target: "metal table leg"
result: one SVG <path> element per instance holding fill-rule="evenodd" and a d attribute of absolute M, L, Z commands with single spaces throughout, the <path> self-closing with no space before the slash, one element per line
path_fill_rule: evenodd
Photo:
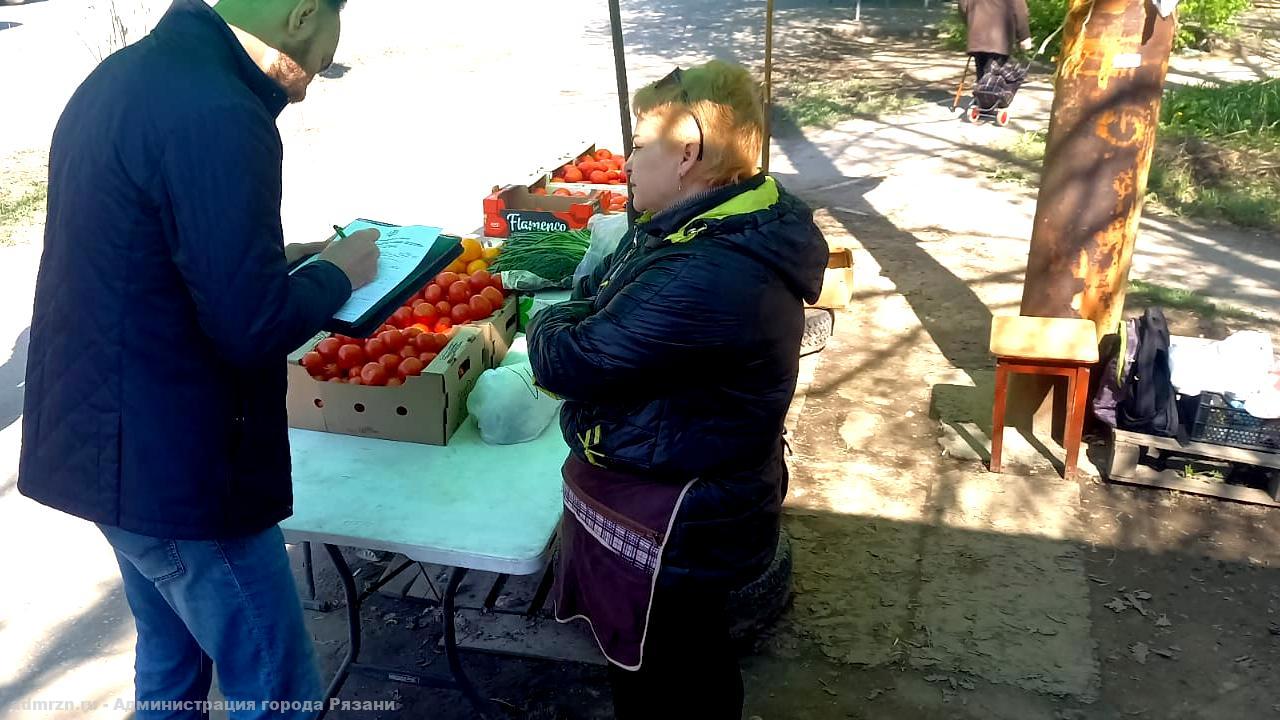
<path fill-rule="evenodd" d="M 456 599 L 459 588 L 467 573 L 466 568 L 454 568 L 444 594 L 442 606 L 442 615 L 444 642 L 447 662 L 457 688 L 466 696 L 481 719 L 486 720 L 490 715 L 488 711 L 488 702 L 481 697 L 465 674 L 461 664 L 458 650 L 455 625 Z"/>
<path fill-rule="evenodd" d="M 332 698 L 336 697 L 351 674 L 356 673 L 379 679 L 426 687 L 457 690 L 463 693 L 475 710 L 480 720 L 487 720 L 494 716 L 490 711 L 488 702 L 480 695 L 464 672 L 457 643 L 455 622 L 457 593 L 468 571 L 464 568 L 454 568 L 441 602 L 445 654 L 450 674 L 449 678 L 434 677 L 414 671 L 378 666 L 359 662 L 362 629 L 360 611 L 364 596 L 357 590 L 355 578 L 337 546 L 325 544 L 325 549 L 333 563 L 343 587 L 347 612 L 348 644 L 346 652 L 325 693 L 324 708 L 317 716 L 317 720 L 325 717 Z M 397 572 L 412 564 L 406 562 Z"/>
<path fill-rule="evenodd" d="M 316 718 L 319 720 L 326 715 L 331 700 L 340 691 L 348 676 L 353 665 L 357 662 L 361 647 L 361 623 L 360 616 L 361 598 L 356 588 L 354 576 L 337 546 L 325 544 L 325 548 L 336 569 L 342 584 L 347 608 L 348 644 L 347 651 L 324 696 L 324 707 Z"/>
<path fill-rule="evenodd" d="M 316 589 L 313 564 L 311 542 L 301 542 L 303 568 L 306 591 L 300 602 L 303 608 L 311 611 L 328 612 L 334 608 L 333 604 L 326 600 L 316 600 Z"/>

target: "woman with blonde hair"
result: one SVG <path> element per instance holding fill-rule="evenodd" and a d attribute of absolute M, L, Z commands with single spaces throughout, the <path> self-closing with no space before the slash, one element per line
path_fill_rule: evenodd
<path fill-rule="evenodd" d="M 805 301 L 817 300 L 829 249 L 804 204 L 758 170 L 764 125 L 758 86 L 745 69 L 721 61 L 671 73 L 635 94 L 635 147 L 627 163 L 634 207 L 643 214 L 611 258 L 575 288 L 573 301 L 540 312 L 528 330 L 530 358 L 539 384 L 566 399 L 560 425 L 572 452 L 563 469 L 565 513 L 554 593 L 558 620 L 586 619 L 609 660 L 616 718 L 725 720 L 742 715 L 743 687 L 725 608 L 729 592 L 764 571 L 774 555 L 788 476 L 783 457 L 784 419 L 796 385 Z"/>

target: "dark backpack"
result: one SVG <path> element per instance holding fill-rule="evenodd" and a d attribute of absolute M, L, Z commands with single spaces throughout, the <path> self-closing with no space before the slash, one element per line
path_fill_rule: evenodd
<path fill-rule="evenodd" d="M 1136 323 L 1137 347 L 1134 359 L 1126 371 L 1116 408 L 1117 428 L 1145 434 L 1172 437 L 1179 433 L 1179 418 L 1176 393 L 1171 381 L 1170 354 L 1170 336 L 1166 320 L 1160 308 L 1148 308 Z"/>
<path fill-rule="evenodd" d="M 1104 336 L 1099 343 L 1099 371 L 1092 376 L 1091 406 L 1094 416 L 1110 427 L 1117 427 L 1117 407 L 1121 398 L 1128 373 L 1136 358 L 1138 342 L 1138 319 L 1127 319 L 1120 322 L 1115 333 Z"/>

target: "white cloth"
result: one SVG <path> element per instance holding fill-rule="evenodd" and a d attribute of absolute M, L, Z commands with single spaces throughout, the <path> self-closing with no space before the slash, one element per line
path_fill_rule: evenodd
<path fill-rule="evenodd" d="M 1182 395 L 1197 395 L 1203 392 L 1215 392 L 1244 403 L 1248 412 L 1256 417 L 1265 418 L 1280 417 L 1280 391 L 1277 387 L 1275 352 L 1270 336 L 1262 332 L 1249 330 L 1235 333 L 1223 341 L 1207 341 L 1199 338 L 1173 337 L 1170 344 L 1170 364 L 1172 384 Z"/>

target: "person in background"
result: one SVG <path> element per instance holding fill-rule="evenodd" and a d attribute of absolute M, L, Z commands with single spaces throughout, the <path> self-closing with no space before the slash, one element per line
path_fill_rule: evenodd
<path fill-rule="evenodd" d="M 758 87 L 746 69 L 719 61 L 680 71 L 637 92 L 634 149 L 626 164 L 634 207 L 643 214 L 617 251 L 575 289 L 572 301 L 539 312 L 528 331 L 530 361 L 539 385 L 565 399 L 560 425 L 572 452 L 563 467 L 565 512 L 554 593 L 557 619 L 586 618 L 611 665 L 610 676 L 617 719 L 726 720 L 742 715 L 743 688 L 726 608 L 729 592 L 761 574 L 774 557 L 787 481 L 784 459 L 784 420 L 796 386 L 805 302 L 819 297 L 829 250 L 806 205 L 758 170 L 762 147 L 762 105 Z"/>
<path fill-rule="evenodd" d="M 977 80 L 983 78 L 991 67 L 998 67 L 1007 61 L 1015 44 L 1025 50 L 1031 50 L 1028 7 L 1026 0 L 958 0 L 959 11 L 967 26 L 967 51 L 975 60 Z"/>
<path fill-rule="evenodd" d="M 285 247 L 281 223 L 282 146 L 275 119 L 289 102 L 304 99 L 310 80 L 331 62 L 340 36 L 338 0 L 223 0 L 213 9 L 202 0 L 176 0 L 151 34 L 103 61 L 74 93 L 56 126 L 51 146 L 44 251 L 38 277 L 27 367 L 19 488 L 29 498 L 96 523 L 114 550 L 137 629 L 135 689 L 138 702 L 204 702 L 215 668 L 223 697 L 249 708 L 231 713 L 232 718 L 303 717 L 313 713 L 269 711 L 265 701 L 320 702 L 323 690 L 279 526 L 293 511 L 285 402 L 287 354 L 319 330 L 356 288 L 373 280 L 377 266 L 376 231 L 329 243 Z M 177 710 L 138 708 L 139 719 L 202 717 L 198 705 Z M 317 250 L 320 260 L 289 276 L 289 263 Z"/>

